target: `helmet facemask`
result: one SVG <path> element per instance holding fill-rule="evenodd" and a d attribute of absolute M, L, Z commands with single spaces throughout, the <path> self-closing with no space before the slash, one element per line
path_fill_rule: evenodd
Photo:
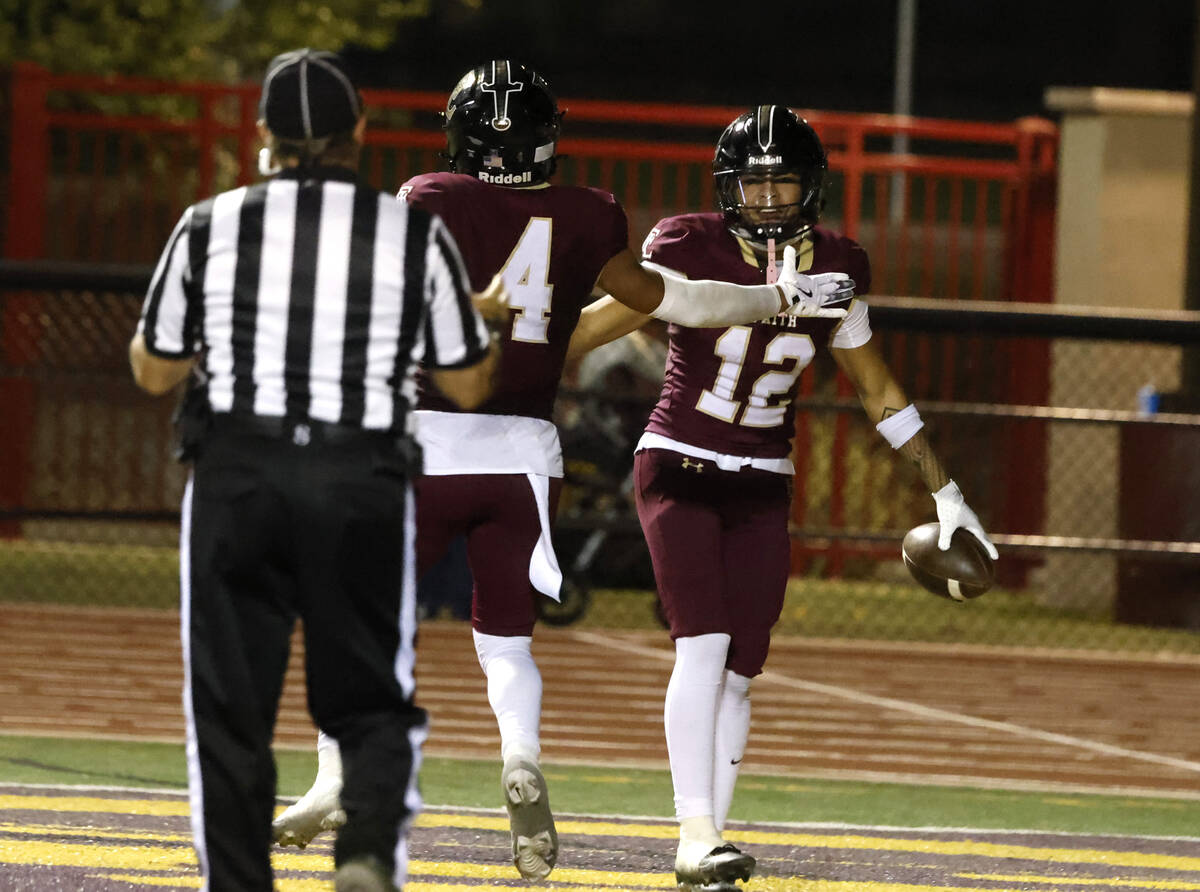
<path fill-rule="evenodd" d="M 729 171 L 716 176 L 717 198 L 727 225 L 735 234 L 757 245 L 764 246 L 770 238 L 781 244 L 802 237 L 816 224 L 819 218 L 823 180 L 819 173 L 804 174 L 792 171 L 762 172 Z"/>

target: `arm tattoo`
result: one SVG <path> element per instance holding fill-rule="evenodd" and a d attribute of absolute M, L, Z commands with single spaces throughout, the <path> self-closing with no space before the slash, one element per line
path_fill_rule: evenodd
<path fill-rule="evenodd" d="M 950 480 L 949 476 L 932 450 L 923 431 L 918 431 L 912 438 L 897 450 L 914 464 L 932 493 L 940 489 Z"/>
<path fill-rule="evenodd" d="M 884 406 L 880 420 L 882 421 L 901 411 L 901 409 Z"/>

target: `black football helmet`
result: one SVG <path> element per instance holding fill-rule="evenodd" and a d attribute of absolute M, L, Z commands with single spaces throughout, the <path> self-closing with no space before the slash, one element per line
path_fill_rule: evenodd
<path fill-rule="evenodd" d="M 814 130 L 787 107 L 775 105 L 762 105 L 741 115 L 730 124 L 719 138 L 713 164 L 717 200 L 727 227 L 736 235 L 762 247 L 771 238 L 781 243 L 793 240 L 807 233 L 817 222 L 823 205 L 827 162 L 823 146 Z M 798 183 L 799 201 L 780 205 L 747 205 L 745 185 L 767 181 Z"/>
<path fill-rule="evenodd" d="M 546 181 L 554 172 L 561 117 L 555 98 L 544 79 L 526 66 L 505 60 L 495 60 L 476 67 L 461 78 L 448 99 L 443 126 L 447 135 L 447 157 L 453 171 L 474 176 L 483 181 L 508 185 L 536 184 Z"/>

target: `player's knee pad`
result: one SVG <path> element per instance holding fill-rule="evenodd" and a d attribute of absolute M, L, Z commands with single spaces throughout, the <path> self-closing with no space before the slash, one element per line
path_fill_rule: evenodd
<path fill-rule="evenodd" d="M 498 659 L 519 660 L 532 662 L 531 648 L 532 636 L 500 636 L 490 635 L 473 630 L 473 639 L 478 659 L 485 674 L 487 673 L 489 664 Z"/>
<path fill-rule="evenodd" d="M 676 653 L 675 662 L 676 670 L 693 684 L 719 684 L 724 672 L 731 637 L 724 633 L 712 633 L 701 635 L 678 638 L 675 642 Z"/>

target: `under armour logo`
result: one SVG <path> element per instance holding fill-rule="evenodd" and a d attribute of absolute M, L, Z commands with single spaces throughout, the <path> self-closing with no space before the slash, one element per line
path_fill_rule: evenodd
<path fill-rule="evenodd" d="M 494 110 L 494 116 L 490 124 L 496 131 L 503 131 L 508 130 L 512 123 L 507 114 L 509 94 L 523 90 L 523 84 L 519 82 L 513 82 L 510 75 L 508 61 L 493 62 L 490 82 L 485 81 L 480 84 L 480 91 L 493 94 Z M 503 74 L 503 82 L 499 80 L 499 74 Z"/>
<path fill-rule="evenodd" d="M 686 456 L 682 462 L 681 467 L 686 470 L 694 468 L 698 473 L 702 472 L 704 466 L 704 462 L 691 462 Z"/>
<path fill-rule="evenodd" d="M 293 429 L 292 436 L 293 443 L 298 446 L 307 446 L 311 441 L 311 430 L 309 426 L 305 424 L 298 424 Z"/>

